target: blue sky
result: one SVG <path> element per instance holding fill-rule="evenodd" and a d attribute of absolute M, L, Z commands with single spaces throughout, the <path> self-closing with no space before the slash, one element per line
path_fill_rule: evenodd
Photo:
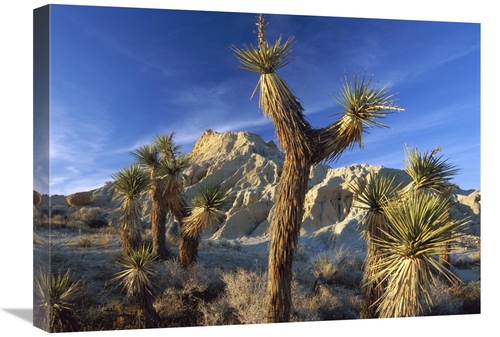
<path fill-rule="evenodd" d="M 258 133 L 267 141 L 274 138 L 274 127 L 258 109 L 258 98 L 249 99 L 259 76 L 237 69 L 238 63 L 230 51 L 231 45 L 256 44 L 255 13 L 245 13 L 54 5 L 51 10 L 51 91 L 50 194 L 66 194 L 101 187 L 118 169 L 134 161 L 130 153 L 135 147 L 149 142 L 154 135 L 173 131 L 184 152 L 189 152 L 196 139 L 207 129 L 218 131 L 248 131 Z M 453 181 L 464 189 L 480 189 L 480 24 L 465 23 L 352 18 L 270 14 L 265 17 L 270 22 L 265 34 L 271 43 L 281 34 L 285 39 L 293 35 L 296 41 L 291 57 L 294 61 L 279 72 L 303 102 L 307 118 L 314 127 L 323 127 L 335 121 L 340 108 L 331 95 L 337 95 L 345 71 L 351 79 L 354 72 L 365 72 L 397 94 L 397 103 L 407 111 L 391 115 L 382 121 L 392 129 L 372 129 L 366 135 L 364 148 L 345 152 L 339 161 L 329 164 L 333 167 L 365 163 L 402 169 L 405 143 L 422 151 L 433 150 L 439 143 L 442 156 L 462 169 Z"/>

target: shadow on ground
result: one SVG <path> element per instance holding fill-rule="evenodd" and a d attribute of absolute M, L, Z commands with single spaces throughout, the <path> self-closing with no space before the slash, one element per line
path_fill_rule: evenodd
<path fill-rule="evenodd" d="M 33 324 L 33 310 L 32 308 L 24 309 L 17 309 L 19 308 L 13 309 L 3 308 L 2 310 L 15 316 L 18 317 L 31 324 Z"/>

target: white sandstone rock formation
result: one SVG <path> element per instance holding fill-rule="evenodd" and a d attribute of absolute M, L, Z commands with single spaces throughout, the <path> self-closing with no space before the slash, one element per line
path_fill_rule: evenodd
<path fill-rule="evenodd" d="M 220 182 L 227 189 L 232 205 L 228 211 L 224 222 L 217 228 L 208 229 L 202 234 L 205 239 L 235 240 L 242 244 L 266 243 L 270 217 L 273 213 L 280 176 L 284 159 L 284 155 L 273 142 L 266 142 L 257 134 L 246 132 L 228 132 L 218 133 L 207 129 L 195 144 L 190 154 L 191 164 L 183 173 L 186 200 L 189 204 L 202 182 L 209 181 Z M 322 244 L 335 247 L 348 246 L 352 249 L 364 250 L 364 243 L 360 236 L 358 221 L 362 218 L 363 211 L 353 206 L 353 195 L 348 185 L 371 172 L 379 172 L 390 175 L 396 175 L 397 182 L 408 182 L 410 179 L 404 171 L 365 164 L 356 164 L 339 168 L 332 168 L 326 165 L 316 165 L 311 172 L 306 197 L 300 244 L 311 245 L 320 250 Z M 479 235 L 480 213 L 480 191 L 464 191 L 457 188 L 452 195 L 454 216 L 471 216 L 470 234 Z M 108 183 L 102 188 L 90 191 L 91 201 L 89 205 L 116 208 L 112 183 Z M 174 226 L 173 218 L 169 217 L 170 226 Z"/>

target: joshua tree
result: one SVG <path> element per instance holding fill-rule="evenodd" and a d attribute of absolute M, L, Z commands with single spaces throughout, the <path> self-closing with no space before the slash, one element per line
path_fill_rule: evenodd
<path fill-rule="evenodd" d="M 141 224 L 142 204 L 139 199 L 142 194 L 147 188 L 149 183 L 149 179 L 147 175 L 142 169 L 139 164 L 132 164 L 113 175 L 114 183 L 114 188 L 118 191 L 119 199 L 121 203 L 119 210 L 121 214 L 120 224 L 120 228 L 122 248 L 125 253 L 129 253 L 130 251 L 139 247 L 142 241 L 141 236 Z"/>
<path fill-rule="evenodd" d="M 403 110 L 393 105 L 392 95 L 388 95 L 386 87 L 379 88 L 364 76 L 360 80 L 355 73 L 352 86 L 348 82 L 347 74 L 341 93 L 341 99 L 337 99 L 343 109 L 341 117 L 335 122 L 325 128 L 313 129 L 304 117 L 302 104 L 289 86 L 276 72 L 280 68 L 290 63 L 289 57 L 294 40 L 293 36 L 282 44 L 281 36 L 273 45 L 266 42 L 264 18 L 261 14 L 258 18 L 258 47 L 244 45 L 243 49 L 232 46 L 232 51 L 241 64 L 240 69 L 260 74 L 258 83 L 259 93 L 259 105 L 265 115 L 273 120 L 278 141 L 286 155 L 278 189 L 275 214 L 271 220 L 270 233 L 268 296 L 268 322 L 289 322 L 291 307 L 292 262 L 300 231 L 307 184 L 311 167 L 323 161 L 331 161 L 339 158 L 346 148 L 351 148 L 356 144 L 363 146 L 363 128 L 373 126 L 386 126 L 375 121 L 389 113 Z"/>
<path fill-rule="evenodd" d="M 190 246 L 190 249 L 181 252 L 181 260 L 184 261 L 183 266 L 188 267 L 196 263 L 198 248 L 199 237 L 205 228 L 209 228 L 215 225 L 219 225 L 225 218 L 225 214 L 230 206 L 227 196 L 227 191 L 222 188 L 221 184 L 209 182 L 204 182 L 200 187 L 198 192 L 192 200 L 193 207 L 191 208 L 189 216 L 184 219 L 184 225 L 181 230 L 183 237 L 196 243 Z"/>
<path fill-rule="evenodd" d="M 460 229 L 466 224 L 467 220 L 452 220 L 449 215 L 449 203 L 445 198 L 437 197 L 431 194 L 411 191 L 402 198 L 395 198 L 385 201 L 383 207 L 387 220 L 388 229 L 386 235 L 372 239 L 380 252 L 375 271 L 371 276 L 371 282 L 387 282 L 382 295 L 376 303 L 378 316 L 382 318 L 419 316 L 425 312 L 425 308 L 432 304 L 430 290 L 435 281 L 433 269 L 453 283 L 459 280 L 435 258 L 449 242 L 457 239 L 460 235 Z"/>
<path fill-rule="evenodd" d="M 166 236 L 167 202 L 165 190 L 166 181 L 165 176 L 162 171 L 162 167 L 164 167 L 164 161 L 161 157 L 159 148 L 154 144 L 147 144 L 137 148 L 132 154 L 140 165 L 149 173 L 149 198 L 151 203 L 150 218 L 153 240 L 153 250 L 160 260 L 166 260 L 171 256 L 171 252 L 167 249 Z"/>
<path fill-rule="evenodd" d="M 182 182 L 182 170 L 188 166 L 190 158 L 179 152 L 179 146 L 175 144 L 174 138 L 175 133 L 173 133 L 155 136 L 154 143 L 158 150 L 161 158 L 161 172 L 164 183 L 164 190 L 163 194 L 166 210 L 171 213 L 179 224 L 181 236 L 179 247 L 179 256 L 181 264 L 185 269 L 194 263 L 193 257 L 191 256 L 190 252 L 196 251 L 198 244 L 198 239 L 183 235 L 183 229 L 185 220 L 189 215 L 189 210 L 184 197 Z"/>
<path fill-rule="evenodd" d="M 350 187 L 353 192 L 356 203 L 356 207 L 366 210 L 365 216 L 361 219 L 360 223 L 363 235 L 367 244 L 367 254 L 364 265 L 364 273 L 362 283 L 362 291 L 363 297 L 360 318 L 372 318 L 376 317 L 376 310 L 375 304 L 382 294 L 383 288 L 383 282 L 379 279 L 374 279 L 373 274 L 377 274 L 376 267 L 380 258 L 380 250 L 373 240 L 384 238 L 388 232 L 388 221 L 382 206 L 384 201 L 392 198 L 396 195 L 401 184 L 395 184 L 395 180 L 396 176 L 391 177 L 371 172 L 367 177 L 356 180 Z"/>
<path fill-rule="evenodd" d="M 150 247 L 143 246 L 128 253 L 123 252 L 118 262 L 123 269 L 115 275 L 112 281 L 119 280 L 126 291 L 130 304 L 134 306 L 137 310 L 137 316 L 140 328 L 152 328 L 159 327 L 160 319 L 153 305 L 154 300 L 156 293 L 155 283 L 152 279 L 156 273 L 154 266 L 157 256 Z"/>

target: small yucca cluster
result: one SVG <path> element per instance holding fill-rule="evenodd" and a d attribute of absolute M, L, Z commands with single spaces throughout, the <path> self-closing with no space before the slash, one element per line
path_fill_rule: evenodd
<path fill-rule="evenodd" d="M 75 298 L 81 289 L 81 281 L 75 281 L 72 273 L 69 269 L 63 274 L 60 272 L 57 274 L 40 269 L 34 280 L 34 325 L 51 332 L 78 331 L 78 324 L 72 314 L 73 307 Z"/>
<path fill-rule="evenodd" d="M 456 220 L 451 217 L 450 210 L 449 194 L 453 185 L 449 183 L 451 176 L 457 172 L 457 168 L 436 155 L 437 151 L 421 153 L 416 149 L 406 148 L 405 171 L 413 180 L 405 186 L 395 184 L 395 178 L 373 173 L 351 185 L 358 207 L 368 211 L 360 223 L 368 246 L 363 283 L 363 305 L 361 318 L 382 317 L 406 317 L 423 315 L 432 304 L 431 287 L 436 284 L 435 272 L 454 283 L 460 280 L 450 272 L 447 265 L 434 257 L 446 254 L 449 244 L 461 236 L 464 226 L 468 223 L 467 219 Z"/>
<path fill-rule="evenodd" d="M 158 257 L 151 248 L 144 245 L 127 253 L 123 252 L 117 264 L 123 269 L 115 275 L 114 281 L 118 279 L 126 291 L 130 303 L 136 308 L 139 321 L 139 326 L 145 328 L 158 327 L 160 320 L 153 305 L 157 289 L 154 277 L 156 273 L 154 265 Z"/>

